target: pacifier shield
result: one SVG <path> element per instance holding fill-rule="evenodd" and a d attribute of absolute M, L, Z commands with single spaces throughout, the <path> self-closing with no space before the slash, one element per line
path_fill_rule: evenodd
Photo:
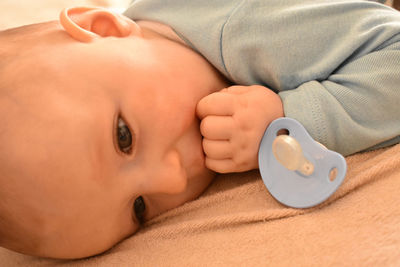
<path fill-rule="evenodd" d="M 258 158 L 260 172 L 264 183 L 271 194 L 276 200 L 285 205 L 296 208 L 308 208 L 319 204 L 325 200 L 334 193 L 343 181 L 345 177 L 347 166 L 345 159 L 341 154 L 327 149 L 313 139 L 299 122 L 290 118 L 280 118 L 273 121 L 267 129 L 263 137 L 260 145 Z M 277 157 L 273 152 L 273 145 L 274 141 L 282 130 L 288 131 L 288 137 L 295 142 L 297 141 L 300 146 L 304 160 L 308 164 L 312 164 L 313 169 L 308 176 L 306 172 L 299 170 L 293 170 L 289 164 L 285 166 L 282 162 L 282 158 Z M 297 156 L 290 149 L 286 149 L 288 153 L 284 162 L 289 162 Z"/>

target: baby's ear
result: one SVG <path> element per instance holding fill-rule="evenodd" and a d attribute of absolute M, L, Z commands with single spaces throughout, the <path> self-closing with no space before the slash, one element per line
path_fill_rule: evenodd
<path fill-rule="evenodd" d="M 135 22 L 124 16 L 102 8 L 78 7 L 67 8 L 62 11 L 60 15 L 60 23 L 69 34 L 75 39 L 82 42 L 90 42 L 97 38 L 113 36 L 116 37 L 125 37 L 133 35 L 141 35 L 140 27 Z"/>

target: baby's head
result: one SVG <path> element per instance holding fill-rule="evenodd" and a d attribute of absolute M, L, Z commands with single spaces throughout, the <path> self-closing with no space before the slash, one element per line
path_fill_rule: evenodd
<path fill-rule="evenodd" d="M 198 121 L 195 115 L 196 104 L 203 97 L 226 86 L 226 82 L 206 60 L 181 43 L 169 39 L 122 16 L 100 9 L 75 8 L 64 11 L 60 18 L 61 22 L 50 22 L 3 31 L 0 35 L 0 245 L 23 253 L 58 258 L 76 258 L 90 256 L 104 251 L 136 231 L 141 222 L 196 197 L 208 186 L 214 174 L 205 168 Z"/>

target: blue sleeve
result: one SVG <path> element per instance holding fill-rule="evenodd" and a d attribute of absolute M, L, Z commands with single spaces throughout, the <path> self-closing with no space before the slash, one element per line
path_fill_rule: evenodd
<path fill-rule="evenodd" d="M 400 96 L 400 43 L 396 43 L 354 60 L 341 67 L 324 80 L 320 81 L 315 80 L 304 83 L 294 90 L 288 90 L 280 93 L 284 106 L 285 115 L 296 119 L 302 122 L 314 138 L 328 147 L 345 155 L 350 154 L 383 144 L 389 145 L 399 142 L 400 126 L 400 110 L 399 106 Z"/>
<path fill-rule="evenodd" d="M 314 138 L 331 149 L 347 155 L 382 144 L 387 145 L 400 141 L 400 13 L 390 8 L 374 2 L 356 1 L 271 1 L 245 1 L 225 26 L 222 41 L 222 51 L 225 67 L 231 78 L 238 84 L 262 84 L 279 93 L 283 102 L 285 115 L 300 121 Z"/>

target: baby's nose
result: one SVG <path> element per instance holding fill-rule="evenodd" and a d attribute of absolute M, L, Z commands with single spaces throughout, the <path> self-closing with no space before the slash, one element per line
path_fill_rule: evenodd
<path fill-rule="evenodd" d="M 179 154 L 176 150 L 171 150 L 165 154 L 158 166 L 154 166 L 151 176 L 152 181 L 148 189 L 149 193 L 156 193 L 177 194 L 185 191 L 187 184 L 187 175 L 185 170 L 182 164 L 181 158 Z"/>

